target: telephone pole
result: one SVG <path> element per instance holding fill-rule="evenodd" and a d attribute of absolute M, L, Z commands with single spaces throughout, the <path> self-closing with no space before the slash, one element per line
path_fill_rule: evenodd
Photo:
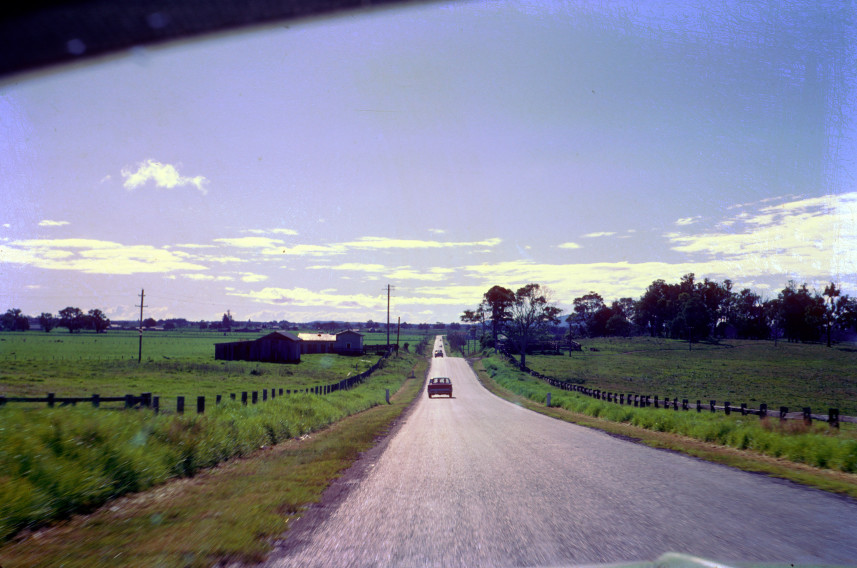
<path fill-rule="evenodd" d="M 387 333 L 387 338 L 386 342 L 387 346 L 387 350 L 389 351 L 390 341 L 390 291 L 391 287 L 388 283 L 387 288 L 387 327 L 386 325 Z"/>
<path fill-rule="evenodd" d="M 141 294 L 139 295 L 141 299 L 141 304 L 137 307 L 140 307 L 140 313 L 139 336 L 138 364 L 141 362 L 142 354 L 143 324 L 143 308 L 145 307 L 144 302 L 144 289 L 141 289 Z"/>

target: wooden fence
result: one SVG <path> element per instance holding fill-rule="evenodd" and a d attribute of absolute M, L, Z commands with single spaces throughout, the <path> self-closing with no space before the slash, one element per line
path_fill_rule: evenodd
<path fill-rule="evenodd" d="M 160 397 L 147 392 L 139 395 L 127 394 L 122 396 L 104 397 L 96 394 L 86 397 L 57 397 L 53 392 L 44 397 L 8 397 L 0 394 L 0 409 L 8 403 L 28 403 L 45 404 L 49 407 L 73 405 L 80 403 L 91 403 L 96 409 L 103 403 L 124 403 L 124 408 L 148 408 L 160 413 Z M 251 404 L 273 400 L 279 396 L 287 396 L 293 394 L 305 394 L 326 395 L 337 391 L 350 389 L 366 380 L 370 375 L 380 368 L 381 364 L 392 353 L 389 351 L 383 355 L 367 370 L 357 375 L 333 383 L 300 389 L 271 388 L 258 391 L 244 391 L 240 393 L 240 400 L 244 405 Z M 196 396 L 196 411 L 200 414 L 205 412 L 206 396 Z M 184 396 L 176 396 L 176 413 L 184 413 L 186 400 Z M 220 404 L 224 396 L 218 394 L 215 398 L 215 404 Z M 231 393 L 228 397 L 232 400 L 238 400 L 238 393 Z"/>
<path fill-rule="evenodd" d="M 503 355 L 522 371 L 549 384 L 562 390 L 576 392 L 596 399 L 618 404 L 639 407 L 648 407 L 687 411 L 692 410 L 699 412 L 707 411 L 712 413 L 721 411 L 728 415 L 734 412 L 743 415 L 757 415 L 761 419 L 771 416 L 781 420 L 794 419 L 802 419 L 809 425 L 813 420 L 827 422 L 831 428 L 839 428 L 839 422 L 857 423 L 857 417 L 841 416 L 837 408 L 829 408 L 827 414 L 813 414 L 810 407 L 804 407 L 798 412 L 790 412 L 788 407 L 780 406 L 778 410 L 770 408 L 766 403 L 760 403 L 758 408 L 749 408 L 746 403 L 734 404 L 728 401 L 718 405 L 716 400 L 710 400 L 705 403 L 701 400 L 696 400 L 694 405 L 689 399 L 666 396 L 659 400 L 658 395 L 649 395 L 617 393 L 584 387 L 583 385 L 559 380 L 545 375 L 521 365 L 511 353 L 503 351 Z"/>

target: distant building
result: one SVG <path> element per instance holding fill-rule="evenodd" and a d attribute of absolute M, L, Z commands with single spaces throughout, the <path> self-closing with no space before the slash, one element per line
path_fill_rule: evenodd
<path fill-rule="evenodd" d="M 332 353 L 336 339 L 336 335 L 321 333 L 298 333 L 297 335 L 301 342 L 300 349 L 302 354 Z"/>
<path fill-rule="evenodd" d="M 215 344 L 215 360 L 241 360 L 280 363 L 299 363 L 301 354 L 301 339 L 290 332 L 276 331 L 252 341 L 244 341 Z"/>
<path fill-rule="evenodd" d="M 358 355 L 363 353 L 363 334 L 351 330 L 347 330 L 335 334 L 317 333 L 301 333 L 297 334 L 301 341 L 301 354 L 329 353 L 334 353 L 346 355 Z"/>
<path fill-rule="evenodd" d="M 334 352 L 346 355 L 358 355 L 363 353 L 363 334 L 351 330 L 348 330 L 337 333 L 335 336 Z"/>

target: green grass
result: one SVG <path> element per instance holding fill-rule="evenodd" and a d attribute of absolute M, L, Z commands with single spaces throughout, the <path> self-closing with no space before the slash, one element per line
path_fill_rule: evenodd
<path fill-rule="evenodd" d="M 332 354 L 303 355 L 299 364 L 281 364 L 214 360 L 214 344 L 224 340 L 222 334 L 199 332 L 162 332 L 144 337 L 144 359 L 137 363 L 137 335 L 130 332 L 64 334 L 24 333 L 0 333 L 0 393 L 7 396 L 42 397 L 50 391 L 59 397 L 113 396 L 150 392 L 160 397 L 162 409 L 174 409 L 176 396 L 185 396 L 188 404 L 198 396 L 205 396 L 211 401 L 219 394 L 228 399 L 228 394 L 284 388 L 294 390 L 333 383 L 366 370 L 377 360 L 377 356 L 349 357 Z M 253 339 L 253 336 L 233 334 L 227 341 Z"/>
<path fill-rule="evenodd" d="M 558 390 L 544 382 L 519 371 L 501 358 L 493 357 L 482 361 L 485 370 L 490 378 L 503 388 L 540 404 L 545 404 L 547 392 L 551 392 L 551 405 L 576 413 L 613 422 L 626 423 L 646 430 L 669 433 L 743 450 L 753 450 L 765 455 L 815 467 L 857 474 L 857 434 L 849 424 L 839 431 L 831 430 L 825 423 L 807 427 L 801 422 L 787 422 L 781 426 L 778 420 L 762 420 L 753 416 L 748 416 L 701 413 L 649 408 L 639 408 L 594 399 L 578 393 Z"/>
<path fill-rule="evenodd" d="M 584 350 L 568 355 L 528 355 L 527 366 L 550 377 L 582 383 L 586 386 L 612 392 L 676 397 L 702 401 L 717 400 L 719 405 L 727 400 L 734 405 L 745 403 L 754 408 L 765 402 L 771 410 L 785 405 L 792 411 L 798 411 L 804 407 L 811 407 L 815 413 L 824 413 L 831 407 L 839 409 L 842 415 L 857 416 L 857 345 L 841 344 L 828 349 L 825 345 L 761 341 L 723 341 L 717 344 L 694 344 L 691 352 L 686 342 L 651 338 L 617 339 L 619 338 L 581 340 Z"/>
<path fill-rule="evenodd" d="M 426 358 L 405 354 L 392 360 L 365 385 L 374 393 L 405 384 L 392 399 L 392 404 L 377 404 L 367 411 L 357 413 L 311 435 L 281 443 L 203 471 L 193 478 L 175 479 L 153 490 L 115 500 L 91 515 L 81 516 L 39 532 L 38 536 L 11 541 L 0 549 L 0 566 L 207 566 L 230 561 L 253 563 L 261 561 L 270 549 L 272 540 L 284 532 L 307 505 L 319 499 L 325 488 L 387 429 L 420 391 L 426 366 Z M 405 380 L 414 370 L 416 379 Z"/>
<path fill-rule="evenodd" d="M 397 390 L 404 378 L 403 365 L 412 367 L 416 355 L 402 353 L 400 357 L 388 361 L 363 384 L 351 390 L 318 397 L 306 394 L 283 396 L 258 405 L 245 406 L 225 396 L 223 404 L 214 406 L 213 395 L 272 388 L 297 389 L 334 382 L 367 369 L 377 358 L 359 358 L 325 354 L 306 356 L 298 366 L 214 361 L 210 338 L 174 334 L 164 349 L 173 354 L 141 364 L 121 359 L 96 359 L 95 354 L 110 353 L 129 339 L 119 334 L 104 342 L 102 336 L 76 334 L 70 338 L 80 359 L 68 361 L 45 349 L 45 338 L 20 334 L 15 343 L 4 333 L 5 343 L 16 345 L 15 352 L 4 351 L 2 390 L 6 395 L 42 395 L 49 391 L 61 396 L 113 395 L 128 392 L 152 392 L 162 396 L 162 409 L 176 396 L 212 395 L 204 415 L 127 411 L 105 408 L 95 409 L 87 404 L 49 409 L 41 405 L 10 403 L 0 410 L 0 513 L 0 541 L 18 530 L 89 509 L 121 494 L 151 487 L 173 477 L 194 475 L 199 470 L 306 433 L 383 402 L 385 389 Z M 20 351 L 28 354 L 27 360 L 8 359 Z M 397 372 L 383 369 L 393 364 Z M 205 350 L 207 356 L 194 355 Z"/>

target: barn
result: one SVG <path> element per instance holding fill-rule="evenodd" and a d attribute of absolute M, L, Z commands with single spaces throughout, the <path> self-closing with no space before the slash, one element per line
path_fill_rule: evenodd
<path fill-rule="evenodd" d="M 242 360 L 281 363 L 300 363 L 302 340 L 290 332 L 276 331 L 252 341 L 244 341 L 215 344 L 215 360 Z"/>
<path fill-rule="evenodd" d="M 335 334 L 334 352 L 345 355 L 359 355 L 363 353 L 363 334 L 351 330 L 347 330 Z"/>

